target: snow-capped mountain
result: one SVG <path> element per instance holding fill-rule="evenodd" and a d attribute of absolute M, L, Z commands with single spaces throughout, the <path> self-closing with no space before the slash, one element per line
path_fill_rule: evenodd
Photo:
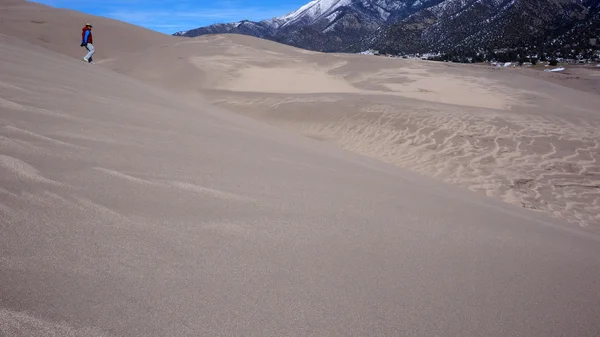
<path fill-rule="evenodd" d="M 283 16 L 258 22 L 245 20 L 238 22 L 212 25 L 173 34 L 190 37 L 208 34 L 237 33 L 268 39 L 306 49 L 327 52 L 359 52 L 373 47 L 387 53 L 459 52 L 487 49 L 516 48 L 527 47 L 541 49 L 558 44 L 588 46 L 586 41 L 597 41 L 600 46 L 600 36 L 596 36 L 600 28 L 600 0 L 313 0 L 297 10 Z"/>
<path fill-rule="evenodd" d="M 323 20 L 333 24 L 341 15 L 348 14 L 343 10 L 353 10 L 353 12 L 359 13 L 363 16 L 376 21 L 387 22 L 392 14 L 405 8 L 408 1 L 378 0 L 314 0 L 295 11 L 284 16 L 272 20 L 281 27 L 296 25 L 311 25 Z M 417 2 L 413 0 L 413 4 Z"/>
<path fill-rule="evenodd" d="M 369 46 L 374 40 L 379 30 L 384 27 L 424 8 L 440 3 L 443 0 L 315 0 L 308 3 L 297 10 L 283 16 L 257 22 L 244 20 L 239 22 L 213 25 L 176 33 L 174 35 L 193 37 L 208 34 L 231 33 L 244 34 L 268 39 L 307 49 L 330 52 L 345 51 L 352 52 L 359 51 Z"/>

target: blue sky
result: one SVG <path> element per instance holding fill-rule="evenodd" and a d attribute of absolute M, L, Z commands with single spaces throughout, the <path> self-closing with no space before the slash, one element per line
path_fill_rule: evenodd
<path fill-rule="evenodd" d="M 245 19 L 257 21 L 283 15 L 299 8 L 311 0 L 213 0 L 119 0 L 36 0 L 32 1 L 55 7 L 72 9 L 86 13 L 116 19 L 165 33 L 169 34 L 180 31 L 221 22 L 230 22 Z"/>

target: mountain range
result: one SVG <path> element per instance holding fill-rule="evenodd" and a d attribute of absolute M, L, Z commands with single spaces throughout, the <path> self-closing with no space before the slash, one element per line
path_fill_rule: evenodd
<path fill-rule="evenodd" d="M 387 54 L 444 53 L 472 54 L 484 50 L 496 50 L 521 48 L 558 55 L 588 53 L 590 58 L 597 54 L 600 43 L 600 0 L 313 0 L 295 11 L 283 16 L 257 22 L 247 20 L 231 23 L 222 23 L 175 33 L 174 35 L 192 37 L 208 34 L 236 33 L 267 39 L 305 49 L 324 52 L 359 52 L 369 49 L 375 49 Z"/>

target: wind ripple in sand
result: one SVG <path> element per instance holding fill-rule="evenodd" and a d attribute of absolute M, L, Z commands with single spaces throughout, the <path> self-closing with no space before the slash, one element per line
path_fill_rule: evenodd
<path fill-rule="evenodd" d="M 27 153 L 36 152 L 37 148 L 30 144 L 26 142 L 19 140 L 7 137 L 0 135 L 0 147 L 5 151 L 12 151 L 18 153 Z"/>
<path fill-rule="evenodd" d="M 32 316 L 26 313 L 0 309 L 0 336 L 7 336 L 15 337 L 38 336 L 84 337 L 107 337 L 112 336 L 99 329 L 93 328 L 75 328 L 63 323 L 46 321 Z"/>
<path fill-rule="evenodd" d="M 109 175 L 123 179 L 144 185 L 156 185 L 156 183 L 129 175 L 116 171 L 108 169 L 97 167 L 96 166 L 95 170 L 105 173 Z"/>
<path fill-rule="evenodd" d="M 209 188 L 204 187 L 193 184 L 175 181 L 170 183 L 173 186 L 183 190 L 188 191 L 194 192 L 211 196 L 212 197 L 221 199 L 225 200 L 229 200 L 250 201 L 250 199 L 234 193 L 231 193 L 215 189 Z"/>
<path fill-rule="evenodd" d="M 201 186 L 189 183 L 177 181 L 166 181 L 168 182 L 151 181 L 139 178 L 123 173 L 103 168 L 94 168 L 97 170 L 108 174 L 120 178 L 144 185 L 151 185 L 161 187 L 174 187 L 182 191 L 197 193 L 214 198 L 225 200 L 248 201 L 252 201 L 252 199 L 241 195 L 220 190 Z"/>
<path fill-rule="evenodd" d="M 372 104 L 353 111 L 335 112 L 323 101 L 319 110 L 332 112 L 316 114 L 279 112 L 280 106 L 294 100 L 274 102 L 269 101 L 248 103 L 233 98 L 229 101 L 216 102 L 234 107 L 243 107 L 239 110 L 279 126 L 318 139 L 331 141 L 348 150 L 373 157 L 408 169 L 466 187 L 526 208 L 545 212 L 581 226 L 600 225 L 600 125 L 587 122 L 576 123 L 554 117 L 491 112 L 481 111 L 477 113 L 440 111 L 436 109 L 408 109 L 386 104 Z M 256 112 L 256 105 L 266 107 L 268 111 Z"/>
<path fill-rule="evenodd" d="M 3 177 L 13 176 L 18 180 L 25 182 L 38 182 L 50 184 L 55 185 L 60 185 L 60 184 L 52 180 L 47 179 L 40 175 L 36 169 L 32 166 L 26 163 L 21 160 L 5 155 L 0 155 L 0 172 L 4 172 L 0 175 Z"/>
<path fill-rule="evenodd" d="M 14 110 L 26 112 L 31 112 L 54 117 L 67 118 L 71 119 L 72 117 L 66 114 L 48 110 L 20 104 L 6 99 L 0 98 L 0 108 L 4 108 Z"/>
<path fill-rule="evenodd" d="M 421 111 L 417 113 L 396 113 L 393 107 L 380 106 L 363 109 L 369 114 L 369 118 L 358 115 L 332 125 L 304 125 L 304 129 L 329 135 L 333 133 L 338 142 L 345 148 L 368 155 L 454 183 L 465 185 L 473 191 L 482 191 L 487 194 L 524 207 L 548 212 L 557 217 L 586 226 L 593 224 L 600 226 L 600 150 L 598 126 L 575 125 L 564 120 L 554 121 L 539 117 L 482 116 L 429 113 Z M 373 113 L 380 115 L 373 121 Z"/>
<path fill-rule="evenodd" d="M 14 135 L 27 137 L 47 144 L 51 144 L 63 146 L 71 148 L 82 149 L 87 149 L 81 146 L 69 143 L 52 138 L 41 135 L 27 130 L 22 129 L 12 126 L 6 126 L 4 129 L 6 130 L 6 134 L 11 135 L 15 138 Z"/>
<path fill-rule="evenodd" d="M 0 87 L 4 88 L 5 89 L 9 89 L 18 91 L 23 92 L 28 92 L 28 91 L 22 88 L 6 82 L 0 81 Z"/>

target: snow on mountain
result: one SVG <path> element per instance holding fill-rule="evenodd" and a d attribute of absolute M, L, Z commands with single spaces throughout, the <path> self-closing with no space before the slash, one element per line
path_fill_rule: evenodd
<path fill-rule="evenodd" d="M 492 48 L 514 47 L 544 43 L 548 36 L 566 36 L 560 41 L 582 38 L 591 39 L 600 25 L 596 19 L 600 0 L 313 0 L 296 10 L 283 16 L 257 22 L 243 20 L 239 22 L 218 24 L 176 33 L 174 35 L 193 37 L 206 34 L 234 33 L 255 36 L 306 49 L 327 52 L 358 52 L 373 48 L 390 53 L 407 53 Z"/>
<path fill-rule="evenodd" d="M 305 24 L 310 24 L 320 19 L 324 18 L 328 19 L 328 16 L 331 16 L 339 7 L 351 4 L 352 0 L 314 0 L 295 11 L 279 18 L 281 20 L 286 22 L 281 27 L 301 21 Z"/>
<path fill-rule="evenodd" d="M 375 35 L 388 25 L 413 13 L 425 7 L 437 4 L 444 0 L 313 0 L 296 10 L 283 16 L 257 22 L 245 21 L 238 23 L 218 24 L 177 33 L 176 35 L 192 37 L 207 34 L 235 33 L 255 36 L 303 48 L 327 52 L 338 51 L 356 52 L 362 50 L 376 39 Z"/>

